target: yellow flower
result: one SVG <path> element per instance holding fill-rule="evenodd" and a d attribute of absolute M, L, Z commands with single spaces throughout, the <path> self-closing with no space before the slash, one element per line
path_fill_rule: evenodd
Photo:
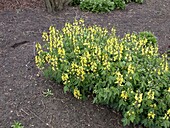
<path fill-rule="evenodd" d="M 159 65 L 162 66 L 162 71 L 163 69 L 166 73 L 169 69 L 167 59 L 167 54 L 163 54 L 162 57 L 162 63 Z"/>
<path fill-rule="evenodd" d="M 143 93 L 140 93 L 139 95 L 138 91 L 135 96 L 135 100 L 139 103 L 143 102 L 142 101 L 142 99 Z"/>
<path fill-rule="evenodd" d="M 39 68 L 43 68 L 44 67 L 40 67 L 40 65 L 43 61 L 39 56 L 35 56 L 35 62 L 37 67 Z"/>
<path fill-rule="evenodd" d="M 168 92 L 170 92 L 170 86 L 168 89 Z"/>
<path fill-rule="evenodd" d="M 62 56 L 66 55 L 65 54 L 65 50 L 64 49 L 59 47 L 58 50 L 58 54 Z"/>
<path fill-rule="evenodd" d="M 77 54 L 81 53 L 80 52 L 80 50 L 79 46 L 76 46 L 74 49 L 74 53 Z"/>
<path fill-rule="evenodd" d="M 136 113 L 133 111 L 127 111 L 128 116 L 134 115 Z"/>
<path fill-rule="evenodd" d="M 167 112 L 167 116 L 168 114 L 170 117 L 170 108 Z"/>
<path fill-rule="evenodd" d="M 97 66 L 96 62 L 91 62 L 91 69 L 94 73 L 95 72 L 97 71 Z"/>
<path fill-rule="evenodd" d="M 84 20 L 82 19 L 80 19 L 79 22 L 80 25 L 81 23 L 84 24 Z"/>
<path fill-rule="evenodd" d="M 117 72 L 115 73 L 117 77 L 116 78 L 116 82 L 115 83 L 119 84 L 121 87 L 123 82 L 124 81 L 123 76 L 120 72 Z"/>
<path fill-rule="evenodd" d="M 158 75 L 161 75 L 161 72 L 159 68 L 158 71 Z"/>
<path fill-rule="evenodd" d="M 147 92 L 148 98 L 149 99 L 153 100 L 154 99 L 154 95 L 155 93 L 150 89 L 148 93 Z"/>
<path fill-rule="evenodd" d="M 156 108 L 156 104 L 151 104 L 150 107 L 155 108 Z"/>
<path fill-rule="evenodd" d="M 81 99 L 81 96 L 83 95 L 81 95 L 79 90 L 76 88 L 74 89 L 74 93 L 73 93 L 75 98 L 80 99 Z"/>
<path fill-rule="evenodd" d="M 39 56 L 35 56 L 35 62 L 37 65 L 40 61 L 40 57 Z"/>
<path fill-rule="evenodd" d="M 165 71 L 167 72 L 169 70 L 168 63 L 166 60 L 165 67 Z"/>
<path fill-rule="evenodd" d="M 87 58 L 83 56 L 82 57 L 81 55 L 80 60 L 82 66 L 87 66 Z"/>
<path fill-rule="evenodd" d="M 167 114 L 164 114 L 166 115 L 162 118 L 165 120 L 169 120 L 169 118 Z"/>
<path fill-rule="evenodd" d="M 62 79 L 63 81 L 67 81 L 69 79 L 68 74 L 64 73 L 62 75 Z"/>
<path fill-rule="evenodd" d="M 149 112 L 148 114 L 148 118 L 151 119 L 151 118 L 154 119 L 155 118 L 155 114 L 153 112 Z"/>
<path fill-rule="evenodd" d="M 126 101 L 128 97 L 128 95 L 126 91 L 122 91 L 121 94 L 121 98 L 125 99 Z"/>
<path fill-rule="evenodd" d="M 42 49 L 41 45 L 39 44 L 41 43 L 36 43 L 35 48 L 36 46 L 36 50 L 38 50 Z"/>
<path fill-rule="evenodd" d="M 134 68 L 131 63 L 128 67 L 128 74 L 131 74 L 129 73 L 134 74 Z"/>
<path fill-rule="evenodd" d="M 165 116 L 162 118 L 165 120 L 169 120 L 170 116 L 170 110 L 169 108 L 166 114 L 165 112 Z"/>
<path fill-rule="evenodd" d="M 48 36 L 49 35 L 45 32 L 44 31 L 42 35 L 43 41 L 48 41 L 49 40 Z"/>

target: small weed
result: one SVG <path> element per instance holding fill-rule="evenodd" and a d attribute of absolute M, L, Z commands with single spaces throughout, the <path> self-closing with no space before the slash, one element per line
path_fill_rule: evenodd
<path fill-rule="evenodd" d="M 24 126 L 22 126 L 22 124 L 20 122 L 16 121 L 14 121 L 13 125 L 10 126 L 13 128 L 24 128 Z"/>
<path fill-rule="evenodd" d="M 53 96 L 53 94 L 51 90 L 49 89 L 46 90 L 48 91 L 44 91 L 43 94 L 45 97 Z"/>

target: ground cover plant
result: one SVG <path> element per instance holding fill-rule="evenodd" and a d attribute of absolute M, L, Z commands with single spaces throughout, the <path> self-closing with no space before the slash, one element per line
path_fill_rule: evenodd
<path fill-rule="evenodd" d="M 147 127 L 163 127 L 168 128 L 170 125 L 169 117 L 170 119 L 170 101 L 167 99 L 170 99 L 170 72 L 167 59 L 167 54 L 160 55 L 158 52 L 158 47 L 156 38 L 152 33 L 148 32 L 133 33 L 131 34 L 127 33 L 123 38 L 117 37 L 115 28 L 108 30 L 97 25 L 86 27 L 83 20 L 76 21 L 72 24 L 67 22 L 61 31 L 57 30 L 52 25 L 49 29 L 49 32 L 44 32 L 42 36 L 45 43 L 44 45 L 36 44 L 37 55 L 35 58 L 36 64 L 39 69 L 43 71 L 44 75 L 55 81 L 64 85 L 64 91 L 70 91 L 78 99 L 86 99 L 88 95 L 92 95 L 94 99 L 93 102 L 95 103 L 107 105 L 120 111 L 123 115 L 122 121 L 124 125 L 129 125 L 130 123 L 137 124 L 141 124 Z"/>
<path fill-rule="evenodd" d="M 72 3 L 72 5 L 80 5 L 80 9 L 89 11 L 94 12 L 107 12 L 111 11 L 115 9 L 125 9 L 126 4 L 131 3 L 129 2 L 143 3 L 143 0 L 73 0 Z"/>
<path fill-rule="evenodd" d="M 50 89 L 46 89 L 48 90 L 43 92 L 44 97 L 46 97 L 53 96 L 53 94 L 51 90 Z"/>
<path fill-rule="evenodd" d="M 23 124 L 19 123 L 21 122 L 15 121 L 14 122 L 11 126 L 11 128 L 23 128 L 25 127 L 21 125 Z"/>

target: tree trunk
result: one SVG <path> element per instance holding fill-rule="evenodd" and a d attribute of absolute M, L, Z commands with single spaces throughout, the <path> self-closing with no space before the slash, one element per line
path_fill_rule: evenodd
<path fill-rule="evenodd" d="M 69 4 L 71 1 L 72 0 L 44 0 L 46 8 L 49 13 L 52 13 L 58 10 L 62 10 L 64 6 Z"/>
<path fill-rule="evenodd" d="M 56 10 L 56 5 L 55 0 L 44 0 L 46 8 L 49 13 L 55 12 Z"/>

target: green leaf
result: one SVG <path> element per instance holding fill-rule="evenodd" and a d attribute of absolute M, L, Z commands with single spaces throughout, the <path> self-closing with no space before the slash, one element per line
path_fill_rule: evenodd
<path fill-rule="evenodd" d="M 128 80 L 126 83 L 127 86 L 131 86 L 132 85 Z"/>
<path fill-rule="evenodd" d="M 135 119 L 135 115 L 131 115 L 130 117 L 130 121 L 133 123 Z"/>
<path fill-rule="evenodd" d="M 123 118 L 121 121 L 123 122 L 123 126 L 129 125 L 130 123 L 130 122 L 127 118 Z"/>
<path fill-rule="evenodd" d="M 69 92 L 69 90 L 68 86 L 64 86 L 64 92 L 65 94 L 68 90 Z"/>

